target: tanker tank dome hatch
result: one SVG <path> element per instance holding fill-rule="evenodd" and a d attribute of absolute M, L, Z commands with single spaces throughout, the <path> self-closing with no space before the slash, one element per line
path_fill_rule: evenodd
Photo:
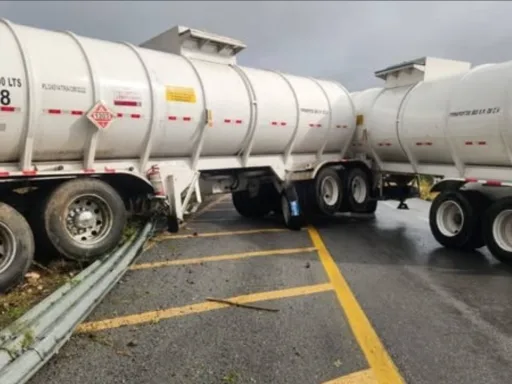
<path fill-rule="evenodd" d="M 467 62 L 431 57 L 422 57 L 420 58 L 400 63 L 375 72 L 375 76 L 385 81 L 385 88 L 390 88 L 411 85 L 423 81 L 431 81 L 460 74 L 468 72 L 471 67 L 471 63 Z"/>
<path fill-rule="evenodd" d="M 236 55 L 247 47 L 242 41 L 232 38 L 215 34 L 207 31 L 195 29 L 184 26 L 176 26 L 140 44 L 140 47 L 181 55 L 189 58 L 225 64 L 237 64 Z"/>

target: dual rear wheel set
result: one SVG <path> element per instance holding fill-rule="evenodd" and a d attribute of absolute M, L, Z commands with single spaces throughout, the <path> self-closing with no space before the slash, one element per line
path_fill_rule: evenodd
<path fill-rule="evenodd" d="M 257 195 L 251 196 L 247 190 L 232 193 L 233 203 L 238 213 L 245 217 L 257 218 L 262 217 L 273 211 L 282 215 L 285 226 L 294 230 L 298 230 L 304 226 L 308 218 L 315 216 L 332 216 L 338 212 L 373 213 L 377 206 L 377 200 L 372 197 L 372 185 L 371 180 L 367 173 L 361 168 L 352 168 L 347 170 L 339 171 L 329 167 L 322 168 L 313 180 L 299 181 L 289 185 L 279 194 L 271 183 L 261 185 Z"/>
<path fill-rule="evenodd" d="M 512 197 L 507 197 L 492 201 L 480 192 L 472 190 L 460 190 L 443 192 L 437 196 L 431 206 L 429 219 L 431 230 L 436 240 L 445 247 L 455 249 L 472 250 L 486 246 L 494 257 L 505 264 L 512 265 Z"/>
<path fill-rule="evenodd" d="M 0 292 L 5 292 L 20 282 L 33 261 L 35 249 L 44 255 L 59 254 L 71 260 L 87 263 L 114 249 L 121 239 L 127 220 L 127 211 L 124 201 L 112 186 L 102 180 L 91 178 L 81 178 L 65 182 L 50 190 L 38 189 L 24 201 L 35 201 L 28 209 L 18 211 L 10 205 L 0 202 Z"/>

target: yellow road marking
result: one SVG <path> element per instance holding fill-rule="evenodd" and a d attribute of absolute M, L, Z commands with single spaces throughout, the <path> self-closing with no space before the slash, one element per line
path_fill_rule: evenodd
<path fill-rule="evenodd" d="M 76 329 L 77 333 L 91 332 L 131 325 L 141 324 L 150 322 L 214 310 L 229 307 L 228 304 L 207 301 L 200 303 L 178 307 L 170 308 L 162 310 L 145 312 L 143 313 L 90 322 L 80 324 Z M 329 291 L 333 289 L 331 284 L 326 283 L 322 284 L 312 285 L 279 290 L 248 294 L 230 298 L 228 300 L 238 303 L 243 304 L 301 296 Z"/>
<path fill-rule="evenodd" d="M 253 257 L 263 256 L 282 255 L 297 254 L 316 251 L 315 247 L 304 247 L 302 248 L 298 248 L 278 249 L 263 251 L 255 251 L 222 255 L 209 256 L 196 258 L 188 258 L 176 260 L 135 264 L 128 269 L 132 270 L 136 270 L 163 267 L 177 265 L 198 264 L 204 262 L 211 262 L 229 260 L 236 260 Z"/>
<path fill-rule="evenodd" d="M 240 230 L 236 231 L 214 232 L 197 233 L 197 235 L 192 234 L 170 235 L 165 235 L 159 236 L 154 238 L 155 241 L 160 241 L 172 239 L 192 238 L 199 237 L 206 237 L 227 236 L 234 235 L 255 234 L 260 233 L 281 232 L 290 231 L 286 228 L 264 228 L 262 229 Z"/>
<path fill-rule="evenodd" d="M 405 382 L 386 350 L 362 309 L 357 301 L 348 284 L 341 273 L 316 229 L 310 226 L 308 232 L 313 243 L 317 249 L 321 261 L 332 285 L 354 335 L 360 346 L 376 378 L 379 383 L 391 383 L 396 384 Z"/>
<path fill-rule="evenodd" d="M 325 384 L 376 384 L 377 382 L 372 370 L 370 369 L 355 372 L 335 379 L 322 383 Z"/>

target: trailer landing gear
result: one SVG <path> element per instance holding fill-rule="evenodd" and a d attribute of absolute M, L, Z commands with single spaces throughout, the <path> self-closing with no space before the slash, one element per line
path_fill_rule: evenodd
<path fill-rule="evenodd" d="M 406 201 L 404 200 L 400 200 L 399 205 L 398 204 L 397 209 L 402 210 L 409 210 L 408 204 L 404 202 Z"/>

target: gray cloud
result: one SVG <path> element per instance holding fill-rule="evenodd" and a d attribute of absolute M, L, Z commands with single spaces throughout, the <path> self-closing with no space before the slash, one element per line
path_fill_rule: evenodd
<path fill-rule="evenodd" d="M 512 2 L 477 2 L 448 1 L 438 2 L 397 2 L 387 1 L 375 2 L 313 1 L 309 2 L 275 1 L 268 2 L 234 1 L 220 2 L 206 1 L 165 2 L 161 1 L 119 2 L 95 1 L 88 2 L 70 1 L 45 2 L 8 1 L 0 3 L 0 15 L 14 22 L 54 30 L 71 30 L 81 35 L 115 41 L 127 41 L 137 44 L 177 24 L 208 30 L 243 40 L 249 47 L 239 55 L 239 63 L 247 66 L 276 69 L 290 73 L 338 80 L 352 91 L 380 84 L 373 76 L 374 71 L 395 63 L 427 55 L 467 61 L 477 64 L 510 60 L 512 25 L 509 20 L 512 10 Z"/>

